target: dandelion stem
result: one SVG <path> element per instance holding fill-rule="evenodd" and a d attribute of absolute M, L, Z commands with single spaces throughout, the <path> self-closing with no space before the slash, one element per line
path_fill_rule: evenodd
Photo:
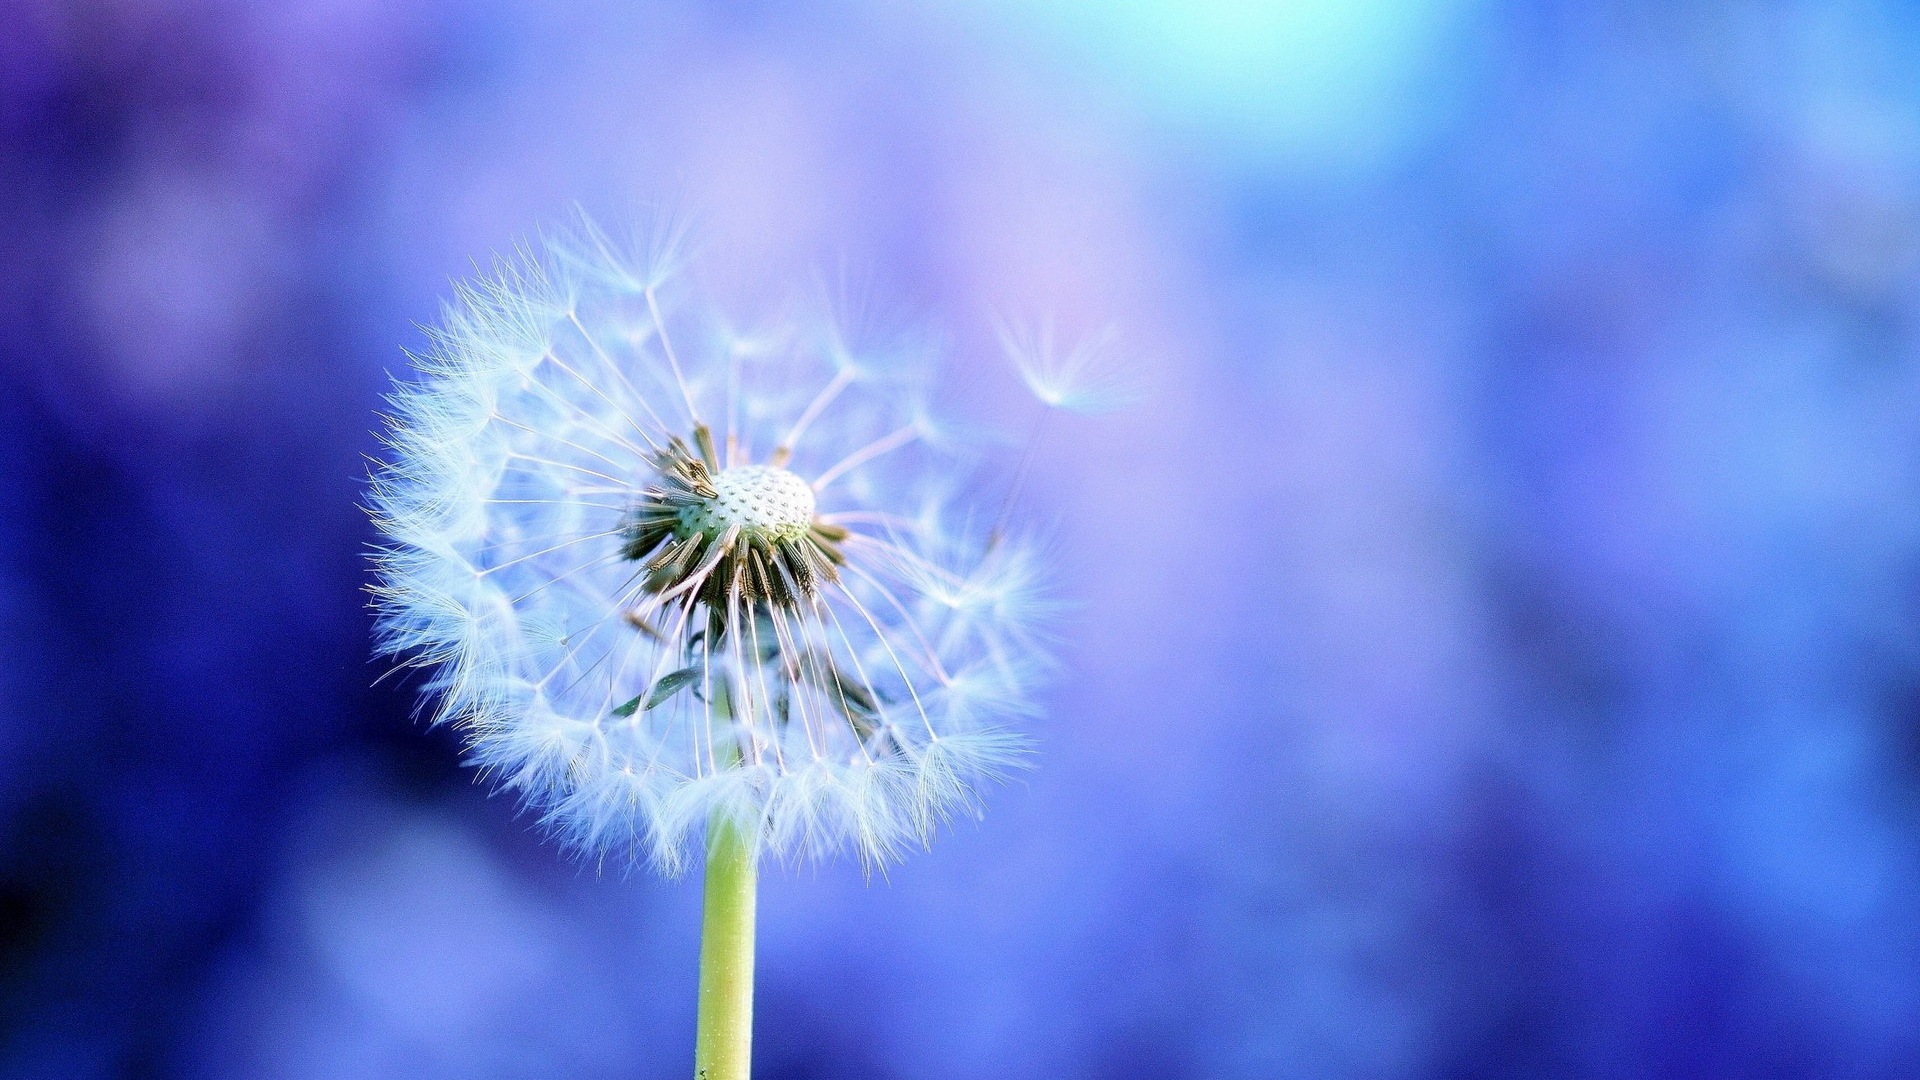
<path fill-rule="evenodd" d="M 694 1080 L 749 1080 L 754 963 L 756 859 L 739 826 L 720 813 L 710 823 L 705 882 Z"/>

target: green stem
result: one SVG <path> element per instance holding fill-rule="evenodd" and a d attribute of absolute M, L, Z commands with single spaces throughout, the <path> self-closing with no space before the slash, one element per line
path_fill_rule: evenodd
<path fill-rule="evenodd" d="M 756 860 L 739 827 L 717 815 L 710 825 L 705 880 L 695 1066 L 695 1080 L 749 1080 L 754 963 Z"/>

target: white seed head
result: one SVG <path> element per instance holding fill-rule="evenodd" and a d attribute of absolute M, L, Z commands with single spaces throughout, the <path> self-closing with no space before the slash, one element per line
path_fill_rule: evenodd
<path fill-rule="evenodd" d="M 925 364 L 846 361 L 860 346 L 808 319 L 764 329 L 778 352 L 743 357 L 725 319 L 688 291 L 678 258 L 626 259 L 617 240 L 587 224 L 461 291 L 415 381 L 395 392 L 390 462 L 374 481 L 371 506 L 386 543 L 375 555 L 381 648 L 431 672 L 437 716 L 463 728 L 469 760 L 514 790 L 573 847 L 598 857 L 649 858 L 669 870 L 683 865 L 717 814 L 733 821 L 763 850 L 802 858 L 849 846 L 872 862 L 928 840 L 943 819 L 975 810 L 977 785 L 1020 762 L 1022 739 L 1002 725 L 1028 712 L 1040 661 L 1031 555 L 1014 537 L 953 526 L 974 518 L 962 510 L 916 513 L 963 490 L 951 458 L 933 456 L 923 412 Z"/>
<path fill-rule="evenodd" d="M 715 540 L 736 526 L 742 533 L 776 541 L 794 540 L 805 534 L 813 522 L 816 505 L 815 494 L 808 483 L 786 468 L 764 465 L 744 465 L 722 471 L 711 479 L 716 496 L 680 511 L 680 535 L 687 536 L 697 532 Z"/>

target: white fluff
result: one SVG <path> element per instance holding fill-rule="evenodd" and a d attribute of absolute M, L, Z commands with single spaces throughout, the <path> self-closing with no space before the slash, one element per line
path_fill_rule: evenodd
<path fill-rule="evenodd" d="M 1017 543 L 947 529 L 957 464 L 934 453 L 921 356 L 865 355 L 824 320 L 791 322 L 744 333 L 696 301 L 670 244 L 631 258 L 590 223 L 460 289 L 413 380 L 393 394 L 389 460 L 373 481 L 371 508 L 386 541 L 376 553 L 379 647 L 433 673 L 434 717 L 462 727 L 472 761 L 519 794 L 570 844 L 595 856 L 646 859 L 672 872 L 716 813 L 733 816 L 771 853 L 806 858 L 849 847 L 872 861 L 924 842 L 950 813 L 976 810 L 976 785 L 1018 763 L 1022 741 L 1002 725 L 1027 712 L 1040 658 L 1033 625 L 1046 613 L 1032 553 Z M 650 456 L 672 438 L 688 440 L 697 421 L 712 427 L 723 469 L 758 469 L 781 444 L 804 488 L 766 472 L 734 472 L 715 531 L 740 515 L 774 515 L 844 525 L 847 564 L 811 605 L 738 622 L 719 647 L 694 639 L 701 615 L 648 602 L 620 531 L 656 471 Z M 812 682 L 784 683 L 753 658 L 760 649 L 816 658 L 871 695 L 873 730 L 864 733 Z M 652 707 L 637 706 L 670 672 L 692 666 L 698 678 Z M 712 704 L 731 678 L 731 709 Z"/>

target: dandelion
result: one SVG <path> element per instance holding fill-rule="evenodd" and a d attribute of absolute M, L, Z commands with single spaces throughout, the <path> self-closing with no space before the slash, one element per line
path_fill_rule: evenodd
<path fill-rule="evenodd" d="M 379 648 L 427 672 L 434 719 L 459 725 L 471 761 L 521 797 L 566 844 L 597 859 L 644 861 L 676 873 L 704 841 L 707 879 L 697 1066 L 708 1078 L 745 1077 L 750 1022 L 755 871 L 760 857 L 809 858 L 847 849 L 871 865 L 922 844 L 954 813 L 976 813 L 979 785 L 1019 764 L 1024 742 L 1008 725 L 1029 711 L 1041 654 L 1034 630 L 1046 609 L 1033 552 L 960 509 L 962 450 L 926 407 L 927 365 L 886 349 L 861 349 L 827 319 L 788 320 L 748 333 L 700 298 L 674 242 L 619 244 L 587 222 L 459 289 L 418 368 L 391 398 L 390 459 L 373 481 L 371 508 L 385 542 L 375 553 Z"/>

